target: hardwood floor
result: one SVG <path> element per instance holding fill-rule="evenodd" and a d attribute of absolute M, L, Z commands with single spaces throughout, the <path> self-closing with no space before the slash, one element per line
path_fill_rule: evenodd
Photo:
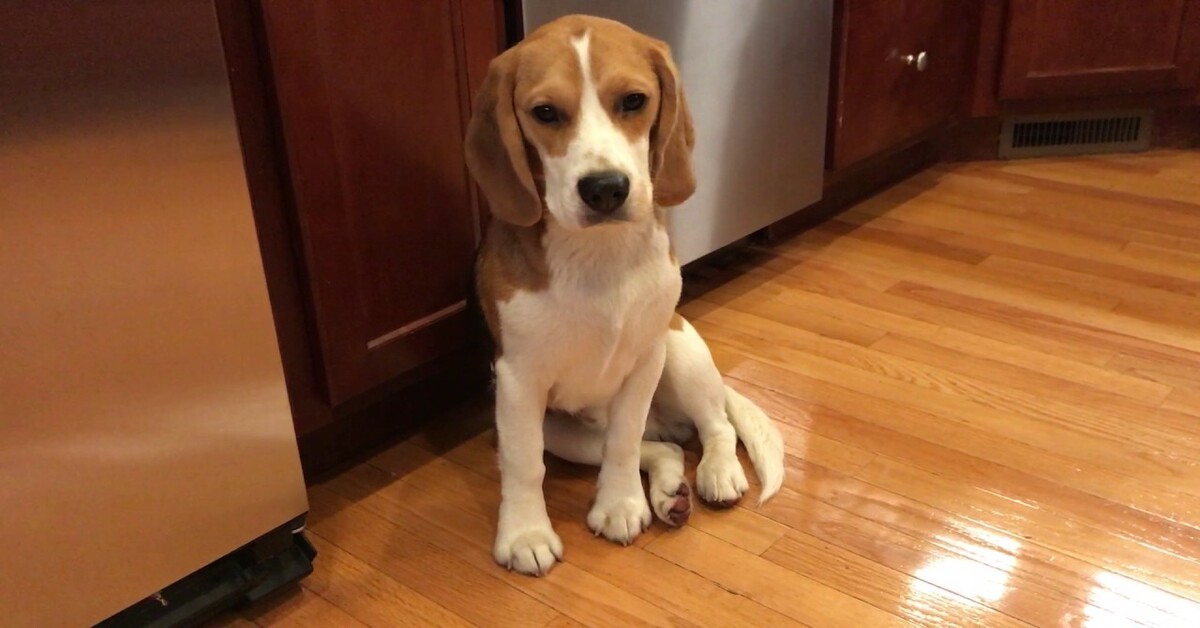
<path fill-rule="evenodd" d="M 490 411 L 485 402 L 469 402 L 419 435 L 312 490 L 311 538 L 320 550 L 315 574 L 289 595 L 223 623 L 271 626 L 520 625 L 886 626 L 901 625 L 1200 626 L 1200 152 L 1159 152 L 1150 154 L 947 165 L 923 172 L 812 231 L 775 246 L 733 253 L 689 277 L 683 312 L 706 337 L 727 380 L 773 415 L 786 436 L 788 476 L 781 494 L 763 507 L 755 505 L 756 487 L 738 508 L 721 512 L 698 506 L 688 526 L 675 531 L 656 525 L 627 549 L 591 537 L 583 521 L 594 487 L 594 470 L 551 462 L 545 485 L 552 518 L 566 546 L 565 560 L 544 580 L 511 575 L 491 562 L 490 549 L 499 497 Z"/>

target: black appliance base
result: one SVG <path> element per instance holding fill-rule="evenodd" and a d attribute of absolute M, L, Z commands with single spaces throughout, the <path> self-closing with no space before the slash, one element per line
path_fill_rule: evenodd
<path fill-rule="evenodd" d="M 99 624 L 97 628 L 171 628 L 197 626 L 221 613 L 230 609 L 251 604 L 286 586 L 302 579 L 313 571 L 312 562 L 317 552 L 302 532 L 305 517 L 301 516 L 221 558 Z"/>

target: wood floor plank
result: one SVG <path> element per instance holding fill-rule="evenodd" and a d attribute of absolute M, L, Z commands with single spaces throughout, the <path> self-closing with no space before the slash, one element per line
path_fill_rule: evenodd
<path fill-rule="evenodd" d="M 547 628 L 575 628 L 584 626 L 586 625 L 564 615 L 560 615 L 543 626 Z"/>
<path fill-rule="evenodd" d="M 821 239 L 802 240 L 778 251 L 783 255 L 806 260 L 836 259 L 843 262 L 853 262 L 858 269 L 868 269 L 897 281 L 917 282 L 966 294 L 1022 303 L 1028 307 L 1035 306 L 1048 313 L 1073 316 L 1094 311 L 1101 312 L 1112 309 L 1119 301 L 1115 296 L 1061 289 L 1051 290 L 1034 282 L 1013 281 L 1002 275 L 989 275 L 988 269 L 978 267 L 978 262 L 968 263 L 894 246 L 895 233 L 870 226 L 851 227 L 852 223 L 832 221 L 830 229 L 837 229 L 839 233 L 825 233 Z M 987 256 L 981 253 L 980 262 Z"/>
<path fill-rule="evenodd" d="M 998 533 L 876 487 L 846 495 L 823 495 L 817 499 L 804 483 L 785 487 L 779 498 L 766 506 L 763 512 L 800 531 L 963 598 L 1038 626 L 1056 625 L 1065 617 L 1086 618 L 1101 625 L 1134 625 L 1148 618 L 1177 615 L 1163 612 L 1156 596 L 1117 595 L 1107 590 L 1098 596 L 1097 566 L 1035 546 L 1025 546 L 1019 537 Z M 1157 589 L 1150 589 L 1158 596 L 1178 599 Z"/>
<path fill-rule="evenodd" d="M 873 211 L 852 209 L 834 219 L 835 227 L 839 223 L 862 226 L 862 231 L 855 230 L 858 237 L 871 237 L 883 241 L 906 238 L 927 240 L 957 249 L 973 252 L 975 256 L 985 256 L 995 252 L 1029 250 L 1054 252 L 1056 256 L 1103 263 L 1119 263 L 1126 260 L 1126 267 L 1137 268 L 1138 263 L 1123 252 L 1130 240 L 1116 237 L 1101 237 L 1097 234 L 1081 233 L 1028 220 L 1025 216 L 1007 216 L 949 203 L 923 202 L 909 204 L 904 207 Z M 879 232 L 893 234 L 888 237 Z"/>
<path fill-rule="evenodd" d="M 1130 421 L 1142 418 L 1146 427 L 1155 431 L 1161 438 L 1147 439 L 1148 444 L 1167 450 L 1177 443 L 1179 434 L 1200 435 L 1200 427 L 1190 417 L 1167 412 L 1157 412 L 1151 421 L 1145 421 L 1146 402 L 1155 406 L 1165 398 L 1165 394 L 1145 402 L 1131 399 L 1111 388 L 1099 388 L 983 357 L 974 356 L 958 350 L 922 340 L 893 336 L 887 336 L 872 346 L 874 350 L 930 365 L 952 365 L 955 373 L 1010 389 L 1010 394 L 1028 399 L 1032 396 L 1047 405 L 1053 400 L 1068 406 L 1081 405 L 1080 412 L 1097 414 L 1088 408 L 1102 408 L 1101 414 L 1119 421 Z M 1121 431 L 1123 426 L 1115 425 L 1112 429 Z"/>
<path fill-rule="evenodd" d="M 214 619 L 208 624 L 208 628 L 253 628 L 259 625 L 248 619 L 239 612 L 229 611 Z M 299 590 L 295 590 L 286 594 L 295 595 L 303 595 Z"/>
<path fill-rule="evenodd" d="M 673 534 L 661 536 L 648 546 L 647 550 L 717 583 L 721 586 L 782 613 L 795 620 L 811 626 L 843 625 L 876 626 L 893 626 L 906 625 L 901 618 L 835 588 L 822 584 L 698 530 L 686 527 Z"/>
<path fill-rule="evenodd" d="M 1027 211 L 1024 217 L 1033 222 L 1076 232 L 1102 235 L 1108 234 L 1133 242 L 1141 242 L 1161 247 L 1182 250 L 1191 250 L 1200 240 L 1200 230 L 1193 226 L 1155 219 L 1144 215 L 1144 207 L 1136 203 L 1121 203 L 1109 204 L 1093 199 L 1087 199 L 1089 206 L 1086 211 L 1072 212 L 1056 207 L 1055 202 L 1068 194 L 1048 198 L 1043 204 Z"/>
<path fill-rule="evenodd" d="M 1134 320 L 1118 315 L 1107 315 L 1093 311 L 1081 311 L 1073 319 L 1027 308 L 1026 304 L 1016 305 L 982 297 L 966 295 L 913 282 L 902 282 L 889 289 L 888 293 L 940 307 L 951 308 L 998 320 L 1011 320 L 1025 328 L 1072 338 L 1121 353 L 1147 357 L 1153 360 L 1200 360 L 1200 340 L 1187 330 L 1173 329 L 1169 326 Z"/>
<path fill-rule="evenodd" d="M 1092 511 L 1105 526 L 1137 539 L 1139 533 L 1155 533 L 1149 540 L 1156 540 L 1165 524 L 1171 529 L 1192 524 L 1198 498 L 1110 470 L 1101 465 L 1089 465 L 1014 441 L 1003 440 L 977 428 L 953 424 L 925 411 L 896 406 L 850 389 L 790 375 L 762 363 L 748 363 L 736 373 L 756 382 L 740 382 L 747 395 L 778 421 L 794 425 L 846 447 L 860 447 L 940 473 L 948 473 L 1020 502 L 1036 498 L 1067 512 Z M 857 475 L 859 470 L 835 469 L 802 452 L 795 457 L 847 475 Z M 821 398 L 820 404 L 796 398 L 795 394 Z"/>
<path fill-rule="evenodd" d="M 1190 461 L 1200 459 L 1200 443 L 1180 442 L 1167 431 L 1151 423 L 1142 431 L 1127 434 L 1122 431 L 1127 423 L 1112 416 L 1107 408 L 1102 410 L 1054 401 L 1032 391 L 1025 391 L 978 379 L 937 366 L 863 350 L 853 345 L 841 344 L 759 318 L 721 310 L 692 322 L 703 332 L 719 327 L 713 334 L 725 342 L 736 341 L 743 352 L 810 376 L 844 381 L 871 388 L 895 402 L 936 411 L 952 409 L 964 417 L 959 420 L 981 423 L 998 432 L 1012 434 L 1016 439 L 1050 448 L 1064 438 L 1091 453 L 1103 448 L 1111 462 L 1124 457 L 1130 471 L 1136 469 L 1161 474 L 1190 467 Z M 1180 450 L 1181 461 L 1162 459 L 1151 462 L 1144 457 L 1160 454 L 1166 446 Z M 1200 430 L 1185 418 L 1182 424 Z M 760 341 L 763 336 L 773 337 L 770 343 Z"/>
<path fill-rule="evenodd" d="M 1168 519 L 1194 523 L 1200 520 L 1200 502 L 1190 481 L 1175 481 L 1176 486 L 1168 486 L 1158 478 L 1150 478 L 1116 470 L 1103 456 L 1069 455 L 1059 449 L 1034 446 L 1017 439 L 1000 436 L 986 426 L 977 426 L 946 418 L 939 407 L 916 408 L 865 393 L 839 382 L 831 382 L 759 361 L 710 341 L 719 365 L 723 365 L 729 374 L 751 386 L 759 386 L 788 395 L 786 399 L 772 401 L 772 397 L 746 389 L 759 403 L 765 403 L 775 420 L 788 421 L 834 439 L 858 444 L 860 436 L 839 435 L 838 427 L 852 424 L 865 435 L 878 428 L 943 445 L 965 455 L 965 459 L 955 463 L 974 470 L 984 462 L 1010 467 L 1039 478 L 1073 487 L 1104 499 Z M 883 445 L 864 438 L 861 445 L 873 451 Z M 837 413 L 834 421 L 822 418 L 830 408 Z M 930 456 L 929 452 L 916 447 L 913 455 Z M 900 441 L 904 447 L 915 447 L 918 443 Z M 820 399 L 821 405 L 812 404 L 805 399 Z M 842 417 L 856 417 L 860 422 L 851 422 Z"/>
<path fill-rule="evenodd" d="M 948 512 L 968 515 L 970 519 L 990 530 L 1037 530 L 1025 533 L 1025 543 L 1036 542 L 1039 546 L 1095 564 L 1113 573 L 1151 584 L 1181 598 L 1178 603 L 1200 610 L 1200 568 L 1200 556 L 1194 553 L 1178 554 L 1170 549 L 1177 539 L 1167 537 L 1152 545 L 1126 539 L 1105 529 L 1087 527 L 1065 520 L 1034 505 L 1021 504 L 1027 515 L 1018 519 L 1013 507 L 1013 500 L 880 456 L 858 475 L 865 481 Z M 1173 533 L 1180 536 L 1194 534 L 1194 530 L 1180 529 Z M 963 503 L 971 504 L 969 513 L 961 512 Z M 1103 553 L 1097 553 L 1096 547 L 1104 547 Z"/>
<path fill-rule="evenodd" d="M 686 316 L 701 317 L 715 305 L 760 316 L 776 322 L 808 330 L 826 337 L 863 344 L 866 340 L 875 339 L 863 346 L 871 346 L 888 334 L 914 338 L 976 357 L 984 357 L 1010 365 L 1151 403 L 1159 403 L 1171 389 L 1168 385 L 1119 373 L 1078 360 L 1074 360 L 1046 350 L 1041 346 L 1032 348 L 1009 339 L 1002 341 L 948 327 L 928 323 L 849 303 L 827 296 L 799 290 L 792 290 L 770 296 L 756 294 L 744 303 L 736 300 L 699 301 L 709 307 L 697 307 L 697 302 L 684 306 L 680 311 Z M 809 311 L 820 309 L 848 318 L 869 319 L 879 328 L 871 335 L 862 335 L 855 339 L 826 334 L 823 330 L 811 329 L 806 323 Z"/>
<path fill-rule="evenodd" d="M 1123 249 L 1124 256 L 1141 264 L 1151 265 L 1170 270 L 1172 274 L 1183 277 L 1196 277 L 1200 272 L 1200 253 L 1196 249 L 1186 250 L 1180 250 L 1141 242 L 1131 241 Z"/>
<path fill-rule="evenodd" d="M 993 255 L 979 265 L 992 271 L 1009 275 L 1014 278 L 1023 278 L 1050 286 L 1069 286 L 1074 289 L 1096 293 L 1118 295 L 1120 300 L 1114 311 L 1123 315 L 1138 317 L 1143 320 L 1172 323 L 1184 319 L 1175 313 L 1187 311 L 1194 303 L 1195 297 L 1169 290 L 1165 290 L 1138 282 L 1116 279 L 1080 271 L 1051 266 L 1027 260 L 1015 259 L 1002 255 Z"/>
<path fill-rule="evenodd" d="M 493 509 L 469 511 L 461 500 L 447 499 L 447 495 L 475 495 L 482 499 L 482 487 L 471 487 L 472 473 L 447 461 L 439 460 L 410 475 L 403 481 L 381 482 L 381 476 L 361 466 L 342 477 L 359 484 L 351 489 L 340 483 L 339 488 L 350 491 L 371 491 L 371 497 L 361 501 L 390 521 L 401 521 L 419 531 L 429 542 L 471 564 L 479 571 L 502 579 L 505 583 L 562 614 L 588 625 L 603 625 L 606 620 L 629 625 L 672 625 L 680 622 L 672 614 L 570 563 L 561 564 L 555 570 L 556 578 L 530 578 L 498 569 L 491 557 L 495 513 Z M 489 491 L 498 494 L 497 487 L 489 487 Z"/>
<path fill-rule="evenodd" d="M 316 533 L 366 563 L 476 624 L 517 626 L 547 622 L 558 615 L 556 611 L 502 580 L 502 574 L 491 570 L 482 570 L 429 539 L 427 528 L 407 519 L 383 517 L 367 503 L 365 494 L 355 493 L 356 498 L 349 498 L 325 485 L 310 488 L 311 509 L 330 513 L 318 523 L 311 526 Z M 334 481 L 343 490 L 354 485 L 343 476 Z"/>
<path fill-rule="evenodd" d="M 1117 354 L 1107 362 L 1106 367 L 1115 371 L 1159 382 L 1173 387 L 1186 388 L 1194 388 L 1200 386 L 1200 362 L 1185 356 L 1171 358 L 1129 354 Z"/>
<path fill-rule="evenodd" d="M 1020 310 L 1036 312 L 1055 319 L 1162 344 L 1175 345 L 1196 351 L 1200 346 L 1200 341 L 1191 330 L 1183 330 L 1149 321 L 1141 321 L 1110 312 L 1120 303 L 1120 297 L 1112 294 L 1105 295 L 1068 286 L 1045 286 L 1031 279 L 1017 279 L 1002 273 L 993 274 L 986 268 L 937 259 L 931 256 L 916 255 L 891 248 L 876 235 L 887 231 L 862 227 L 821 250 L 820 255 L 835 256 L 854 261 L 858 266 L 888 273 L 903 285 L 920 285 L 978 300 L 1020 304 Z M 853 239 L 853 244 L 842 244 Z"/>
<path fill-rule="evenodd" d="M 1200 418 L 1200 383 L 1195 387 L 1186 388 L 1182 387 L 1173 389 L 1164 402 L 1162 408 L 1190 415 Z"/>
<path fill-rule="evenodd" d="M 978 234 L 960 227 L 952 221 L 950 227 L 934 226 L 899 219 L 890 214 L 880 215 L 866 214 L 851 210 L 840 218 L 848 224 L 865 224 L 876 230 L 921 237 L 937 241 L 951 242 L 963 247 L 970 247 L 988 254 L 988 258 L 979 263 L 979 279 L 1005 281 L 1009 279 L 1003 275 L 989 275 L 985 272 L 992 270 L 989 260 L 998 256 L 1101 279 L 1107 279 L 1129 285 L 1148 287 L 1191 296 L 1196 294 L 1197 281 L 1195 273 L 1180 269 L 1178 263 L 1170 262 L 1166 264 L 1146 263 L 1125 252 L 1132 242 L 1124 239 L 1115 239 L 1110 246 L 1080 254 L 1065 252 L 1065 248 L 1052 246 L 1059 237 L 1051 233 L 1045 239 L 1047 244 L 1030 243 L 1027 238 L 999 237 L 989 229 L 980 229 Z M 1112 298 L 1121 296 L 1121 292 L 1093 291 L 1091 299 L 1081 298 L 1082 303 L 1099 302 L 1102 297 Z M 1041 282 L 1040 274 L 1031 274 L 1024 278 L 1038 286 Z M 1060 288 L 1072 289 L 1072 284 L 1054 284 Z M 1189 247 L 1197 247 L 1200 242 L 1189 242 Z M 1079 297 L 1072 290 L 1069 295 Z"/>
<path fill-rule="evenodd" d="M 1025 195 L 979 195 L 941 198 L 935 188 L 915 200 L 945 201 L 966 209 L 981 210 L 996 214 L 1019 216 L 1037 226 L 1058 227 L 1069 233 L 1078 233 L 1101 239 L 1120 239 L 1174 247 L 1170 243 L 1182 244 L 1200 238 L 1200 232 L 1189 214 L 1193 213 L 1192 204 L 1159 203 L 1150 199 L 1133 196 L 1090 195 L 1080 192 L 1079 186 L 1063 186 L 999 171 L 984 165 L 953 165 L 954 172 L 983 183 L 987 181 L 1028 184 Z M 879 204 L 863 203 L 859 208 L 876 209 Z M 1155 179 L 1146 177 L 1147 186 L 1153 185 Z"/>
<path fill-rule="evenodd" d="M 365 624 L 315 593 L 305 588 L 301 587 L 289 595 L 274 598 L 248 613 L 248 617 L 261 626 L 268 626 L 284 628 L 365 628 Z"/>
<path fill-rule="evenodd" d="M 962 355 L 988 360 L 1008 367 L 1036 373 L 1052 378 L 1057 381 L 1068 381 L 1081 387 L 1104 391 L 1139 402 L 1152 404 L 1161 402 L 1170 389 L 1166 385 L 1118 373 L 1023 346 L 994 340 L 951 328 L 942 327 L 931 334 L 914 335 L 896 334 L 892 337 L 909 337 Z"/>
<path fill-rule="evenodd" d="M 1070 160 L 1058 163 L 1035 161 L 1013 161 L 1000 167 L 1001 172 L 1010 173 L 1042 181 L 1058 183 L 1060 189 L 1070 186 L 1082 193 L 1096 195 L 1100 193 L 1136 199 L 1153 199 L 1173 202 L 1183 206 L 1200 207 L 1200 190 L 1191 182 L 1166 179 L 1158 179 L 1156 185 L 1147 185 L 1145 173 L 1122 172 L 1112 169 L 1106 169 L 1098 173 L 1092 167 L 1096 162 Z"/>
<path fill-rule="evenodd" d="M 1119 235 L 1130 242 L 1143 242 L 1166 248 L 1187 249 L 1187 243 L 1200 242 L 1200 228 L 1195 225 L 1177 208 L 1164 209 L 1133 199 L 1086 198 L 1087 208 L 1078 207 L 1079 200 L 1072 192 L 1044 191 L 1036 195 L 1037 204 L 1030 207 L 1025 215 L 1031 222 L 1101 236 L 1105 234 Z"/>
<path fill-rule="evenodd" d="M 783 264 L 787 270 L 773 275 L 771 281 L 787 287 L 792 298 L 802 295 L 818 295 L 839 304 L 833 307 L 854 312 L 855 316 L 874 325 L 893 330 L 897 321 L 906 321 L 899 326 L 911 325 L 954 328 L 998 341 L 1011 343 L 1100 366 L 1107 364 L 1119 352 L 1111 348 L 1096 346 L 1089 338 L 1074 336 L 1068 337 L 1044 326 L 1029 326 L 1024 321 L 993 316 L 986 312 L 961 311 L 892 294 L 888 292 L 898 281 L 889 279 L 881 289 L 873 285 L 881 282 L 871 278 L 871 273 L 854 267 L 852 263 L 804 261 L 795 262 L 766 262 Z M 754 268 L 746 267 L 744 272 L 757 272 Z"/>
<path fill-rule="evenodd" d="M 321 557 L 322 567 L 305 580 L 303 586 L 364 623 L 377 626 L 471 626 L 466 620 L 338 547 L 314 532 L 308 536 Z"/>
<path fill-rule="evenodd" d="M 859 599 L 888 609 L 916 625 L 1026 626 L 1027 624 L 956 594 L 931 582 L 894 570 L 875 561 L 804 533 L 793 531 L 776 543 L 764 554 L 765 558 L 793 572 L 850 594 Z M 978 572 L 988 572 L 980 564 Z M 939 580 L 935 574 L 931 579 Z"/>

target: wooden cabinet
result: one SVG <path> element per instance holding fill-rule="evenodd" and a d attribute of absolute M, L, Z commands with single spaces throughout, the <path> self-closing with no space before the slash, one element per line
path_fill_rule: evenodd
<path fill-rule="evenodd" d="M 998 94 L 1001 100 L 1048 99 L 1060 98 L 1073 99 L 1195 89 L 1200 75 L 1200 0 L 1007 0 L 1007 17 Z"/>
<path fill-rule="evenodd" d="M 473 338 L 464 304 L 480 228 L 480 210 L 464 164 L 463 133 L 470 114 L 470 89 L 480 83 L 488 61 L 498 50 L 499 32 L 494 3 L 475 0 L 424 0 L 416 2 L 313 0 L 263 0 L 261 17 L 287 171 L 312 324 L 324 388 L 330 404 L 340 404 L 421 365 L 464 348 Z"/>
<path fill-rule="evenodd" d="M 902 144 L 946 122 L 961 106 L 972 52 L 971 41 L 976 30 L 974 3 L 945 0 L 842 0 L 835 9 L 835 46 L 828 167 L 837 170 Z"/>
<path fill-rule="evenodd" d="M 488 62 L 501 50 L 504 25 L 501 0 L 215 0 L 263 260 L 304 470 L 309 479 L 320 476 L 472 390 L 483 390 L 487 369 L 465 304 L 484 206 L 464 166 L 463 139 L 474 89 L 482 84 Z"/>

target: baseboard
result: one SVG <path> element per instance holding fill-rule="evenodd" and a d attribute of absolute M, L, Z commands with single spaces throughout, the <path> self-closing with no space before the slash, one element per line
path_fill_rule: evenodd
<path fill-rule="evenodd" d="M 339 408 L 332 422 L 297 438 L 305 480 L 310 484 L 321 481 L 365 460 L 425 425 L 440 413 L 460 402 L 483 394 L 487 391 L 491 376 L 489 361 L 477 351 L 450 356 L 423 370 L 420 376 L 397 383 L 383 394 L 376 395 L 371 399 Z"/>

